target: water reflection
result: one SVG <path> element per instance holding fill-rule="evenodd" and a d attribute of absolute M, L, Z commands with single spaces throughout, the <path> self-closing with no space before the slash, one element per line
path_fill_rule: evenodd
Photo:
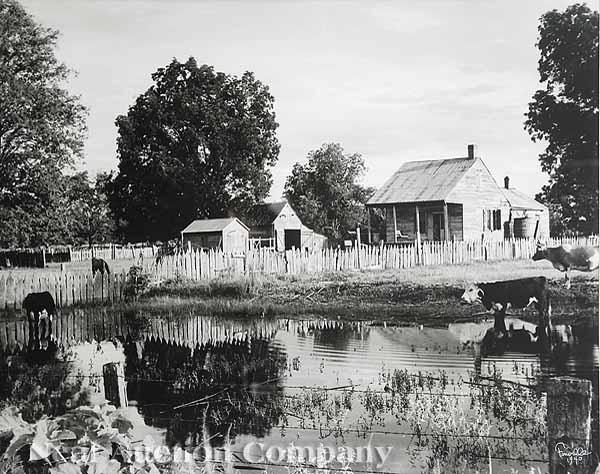
<path fill-rule="evenodd" d="M 216 446 L 224 443 L 224 430 L 233 438 L 246 433 L 261 438 L 278 422 L 281 415 L 279 380 L 287 366 L 286 352 L 278 348 L 271 348 L 269 340 L 247 339 L 241 341 L 209 343 L 192 349 L 154 340 L 143 342 L 129 340 L 126 346 L 126 377 L 128 381 L 128 397 L 137 401 L 143 407 L 144 415 L 156 426 L 168 428 L 167 443 L 198 446 L 208 436 Z M 263 402 L 260 393 L 267 391 L 271 395 L 267 403 Z"/>
<path fill-rule="evenodd" d="M 452 400 L 465 400 L 465 405 L 451 405 L 457 409 L 468 408 L 470 392 L 457 388 L 459 381 L 469 380 L 474 373 L 480 378 L 492 378 L 501 371 L 503 378 L 525 385 L 535 385 L 541 390 L 549 376 L 568 375 L 593 380 L 595 415 L 598 411 L 598 341 L 583 332 L 562 326 L 554 327 L 555 351 L 542 356 L 535 353 L 509 352 L 490 354 L 480 350 L 479 344 L 490 325 L 486 323 L 451 324 L 448 329 L 403 327 L 365 322 L 206 318 L 193 315 L 147 318 L 139 314 L 75 313 L 63 317 L 58 324 L 57 345 L 63 348 L 83 340 L 117 337 L 123 341 L 129 400 L 136 400 L 148 424 L 164 429 L 168 445 L 197 446 L 205 441 L 217 447 L 231 442 L 238 450 L 248 441 L 259 440 L 267 444 L 300 440 L 304 443 L 317 445 L 325 439 L 338 446 L 368 433 L 382 446 L 394 446 L 396 450 L 385 469 L 400 472 L 420 472 L 423 467 L 407 454 L 411 448 L 411 437 L 396 434 L 411 427 L 398 425 L 399 407 L 389 403 L 389 389 L 398 394 L 398 386 L 411 386 L 413 399 L 403 399 L 402 414 L 420 405 L 425 413 L 446 406 L 443 398 L 433 399 L 421 392 L 431 383 L 438 389 L 453 390 Z M 353 432 L 318 429 L 321 423 L 331 423 L 337 419 L 361 428 Z M 18 325 L 15 330 L 0 338 L 0 345 L 13 351 L 18 345 Z M 406 381 L 417 375 L 425 381 L 419 389 Z M 506 321 L 516 329 L 529 326 L 520 320 Z M 598 439 L 598 419 L 594 418 L 594 440 Z M 391 384 L 391 377 L 403 383 Z"/>

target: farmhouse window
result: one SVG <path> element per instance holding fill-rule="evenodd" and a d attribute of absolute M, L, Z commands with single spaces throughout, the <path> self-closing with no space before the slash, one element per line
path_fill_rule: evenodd
<path fill-rule="evenodd" d="M 493 231 L 497 230 L 501 230 L 502 226 L 501 225 L 501 209 L 491 210 L 487 210 L 483 209 L 483 230 Z"/>

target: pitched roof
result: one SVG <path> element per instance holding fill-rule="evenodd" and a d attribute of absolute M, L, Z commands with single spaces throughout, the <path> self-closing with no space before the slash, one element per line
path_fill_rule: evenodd
<path fill-rule="evenodd" d="M 230 224 L 235 221 L 238 221 L 244 228 L 248 229 L 247 226 L 238 219 L 234 217 L 232 218 L 225 218 L 209 219 L 195 220 L 180 232 L 183 233 L 194 233 L 213 232 L 217 232 L 221 231 Z"/>
<path fill-rule="evenodd" d="M 545 206 L 539 202 L 523 193 L 513 188 L 507 189 L 502 187 L 502 191 L 509 203 L 511 208 L 516 209 L 541 210 L 545 210 L 547 206 Z"/>
<path fill-rule="evenodd" d="M 287 203 L 286 201 L 281 201 L 279 202 L 263 203 L 255 205 L 248 213 L 247 220 L 252 227 L 260 227 L 272 224 Z"/>
<path fill-rule="evenodd" d="M 444 200 L 463 176 L 479 158 L 455 158 L 438 160 L 414 161 L 404 163 L 370 199 L 367 204 L 385 204 L 436 201 Z"/>

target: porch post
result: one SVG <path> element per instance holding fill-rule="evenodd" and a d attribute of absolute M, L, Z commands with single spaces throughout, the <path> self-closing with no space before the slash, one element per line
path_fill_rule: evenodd
<path fill-rule="evenodd" d="M 370 207 L 367 206 L 366 208 L 367 212 L 367 220 L 368 240 L 368 244 L 371 244 L 372 240 L 371 231 L 371 226 Z"/>
<path fill-rule="evenodd" d="M 450 240 L 449 232 L 448 211 L 448 207 L 447 202 L 444 201 L 444 236 L 445 236 L 444 240 L 446 241 Z"/>
<path fill-rule="evenodd" d="M 398 242 L 397 241 L 397 221 L 396 210 L 396 206 L 397 205 L 393 204 L 393 217 L 394 239 L 394 243 Z"/>
<path fill-rule="evenodd" d="M 421 247 L 420 226 L 420 217 L 418 204 L 415 204 L 416 227 L 417 252 L 417 259 L 420 264 Z"/>

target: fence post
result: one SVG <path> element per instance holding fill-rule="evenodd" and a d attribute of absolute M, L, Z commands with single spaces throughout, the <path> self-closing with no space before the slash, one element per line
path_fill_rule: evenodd
<path fill-rule="evenodd" d="M 361 240 L 360 229 L 360 225 L 357 225 L 356 229 L 356 233 L 357 237 L 356 240 L 357 258 L 357 262 L 358 268 L 360 271 L 361 267 L 360 253 L 361 247 Z"/>
<path fill-rule="evenodd" d="M 568 377 L 553 377 L 548 380 L 548 390 L 547 409 L 550 474 L 573 474 L 590 472 L 592 460 L 590 448 L 591 432 L 592 381 Z"/>
<path fill-rule="evenodd" d="M 105 398 L 118 408 L 119 407 L 127 407 L 128 405 L 123 366 L 119 363 L 108 363 L 103 366 L 103 376 L 104 382 Z"/>

